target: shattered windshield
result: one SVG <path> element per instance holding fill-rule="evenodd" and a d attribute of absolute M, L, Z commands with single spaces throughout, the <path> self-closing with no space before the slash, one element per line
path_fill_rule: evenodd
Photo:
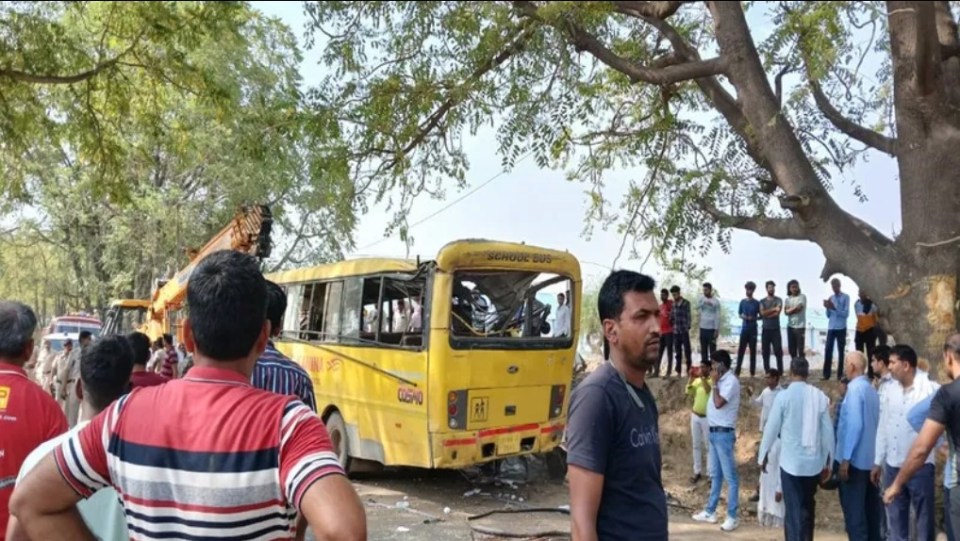
<path fill-rule="evenodd" d="M 520 342 L 537 341 L 555 342 L 547 339 L 561 339 L 567 342 L 571 337 L 570 282 L 568 278 L 554 274 L 531 271 L 464 271 L 455 273 L 452 295 L 451 334 L 454 340 L 461 342 Z"/>

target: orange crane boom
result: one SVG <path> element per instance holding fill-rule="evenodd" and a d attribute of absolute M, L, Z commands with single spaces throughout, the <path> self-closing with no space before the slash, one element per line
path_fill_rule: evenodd
<path fill-rule="evenodd" d="M 270 255 L 271 248 L 272 214 L 269 207 L 263 205 L 243 206 L 228 225 L 214 236 L 200 250 L 191 250 L 188 264 L 167 281 L 158 281 L 158 286 L 153 293 L 150 300 L 117 300 L 112 303 L 104 329 L 105 333 L 124 333 L 132 330 L 129 320 L 138 318 L 139 330 L 155 340 L 164 334 L 179 334 L 179 318 L 177 313 L 183 308 L 189 280 L 198 263 L 209 254 L 222 250 L 234 250 L 257 257 L 261 261 Z M 131 312 L 136 312 L 139 317 L 131 318 Z"/>

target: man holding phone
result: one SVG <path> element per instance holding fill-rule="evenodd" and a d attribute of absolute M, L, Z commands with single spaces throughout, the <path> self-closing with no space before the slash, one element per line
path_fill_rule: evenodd
<path fill-rule="evenodd" d="M 739 505 L 739 479 L 735 455 L 736 429 L 740 400 L 740 382 L 731 370 L 732 358 L 726 350 L 717 350 L 714 354 L 711 373 L 712 389 L 707 411 L 707 421 L 709 425 L 710 459 L 714 475 L 712 479 L 711 492 L 706 508 L 692 518 L 697 521 L 715 524 L 718 520 L 716 514 L 723 482 L 726 481 L 728 488 L 728 502 L 727 517 L 720 529 L 724 531 L 733 531 L 740 525 L 737 514 Z"/>

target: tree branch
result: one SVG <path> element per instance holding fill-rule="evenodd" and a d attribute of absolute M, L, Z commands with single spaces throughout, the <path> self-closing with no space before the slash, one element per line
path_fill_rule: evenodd
<path fill-rule="evenodd" d="M 731 127 L 746 143 L 748 154 L 760 167 L 769 170 L 768 164 L 762 153 L 745 116 L 736 98 L 723 87 L 716 76 L 699 78 L 695 80 L 702 93 L 714 107 L 726 120 Z M 700 54 L 673 26 L 663 20 L 646 16 L 645 21 L 655 28 L 670 42 L 676 53 L 690 62 L 700 60 Z"/>
<path fill-rule="evenodd" d="M 607 66 L 627 76 L 635 84 L 641 82 L 657 85 L 666 85 L 695 79 L 723 74 L 726 67 L 726 61 L 722 56 L 706 60 L 689 61 L 660 68 L 653 68 L 635 63 L 617 54 L 606 46 L 595 36 L 576 23 L 566 22 L 562 28 L 568 35 L 576 50 L 588 52 Z M 526 15 L 546 23 L 538 14 L 538 8 L 529 1 L 515 1 L 514 4 Z"/>
<path fill-rule="evenodd" d="M 401 149 L 397 151 L 385 151 L 395 156 L 376 170 L 378 174 L 393 168 L 400 160 L 402 156 L 407 154 L 420 145 L 441 122 L 448 112 L 456 106 L 460 98 L 449 97 L 422 122 L 413 138 Z M 499 54 L 483 63 L 473 70 L 466 80 L 459 84 L 458 88 L 469 85 L 500 66 L 516 55 L 523 51 L 527 40 L 533 32 L 533 25 L 526 21 L 519 26 L 515 37 Z"/>
<path fill-rule="evenodd" d="M 788 218 L 754 217 L 733 215 L 725 213 L 705 201 L 701 201 L 700 205 L 706 213 L 710 215 L 720 226 L 745 230 L 753 232 L 763 237 L 781 240 L 811 240 L 811 236 L 798 220 Z"/>
<path fill-rule="evenodd" d="M 782 81 L 783 77 L 792 72 L 793 70 L 791 65 L 787 64 L 779 71 L 775 77 L 775 93 L 777 100 L 778 104 L 782 107 Z"/>
<path fill-rule="evenodd" d="M 897 157 L 897 140 L 879 133 L 856 123 L 847 118 L 838 110 L 832 104 L 816 80 L 810 79 L 810 85 L 817 107 L 830 122 L 844 134 L 873 148 L 894 157 Z"/>
<path fill-rule="evenodd" d="M 35 84 L 72 84 L 86 80 L 94 77 L 105 70 L 115 66 L 122 58 L 128 54 L 138 45 L 146 30 L 144 29 L 133 41 L 130 46 L 112 59 L 99 63 L 91 69 L 77 74 L 63 76 L 53 75 L 40 75 L 12 69 L 0 69 L 0 77 L 6 77 L 16 82 L 21 82 Z"/>

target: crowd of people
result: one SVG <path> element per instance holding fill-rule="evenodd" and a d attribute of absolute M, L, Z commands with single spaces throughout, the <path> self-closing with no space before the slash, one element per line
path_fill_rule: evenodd
<path fill-rule="evenodd" d="M 0 301 L 0 541 L 63 541 L 143 539 L 303 539 L 308 526 L 317 540 L 366 540 L 366 520 L 363 506 L 346 476 L 317 412 L 311 381 L 305 371 L 276 350 L 271 339 L 280 331 L 287 298 L 280 287 L 265 280 L 255 259 L 239 252 L 221 251 L 204 258 L 195 269 L 186 291 L 191 313 L 182 330 L 187 357 L 164 339 L 163 353 L 142 333 L 81 338 L 81 347 L 63 354 L 66 370 L 53 370 L 48 359 L 38 362 L 39 384 L 32 381 L 24 367 L 33 357 L 37 319 L 31 308 L 19 302 Z M 67 406 L 72 395 L 78 406 Z"/>
<path fill-rule="evenodd" d="M 948 456 L 943 486 L 946 536 L 952 541 L 960 538 L 960 491 L 956 490 L 956 451 L 960 436 L 960 332 L 949 337 L 943 346 L 942 373 L 947 383 L 939 385 L 909 344 L 878 344 L 858 325 L 857 350 L 844 353 L 848 299 L 834 280 L 833 295 L 823 303 L 832 321 L 827 343 L 839 343 L 840 397 L 834 404 L 822 390 L 809 382 L 811 368 L 800 343 L 792 346 L 788 373 L 765 362 L 766 387 L 749 402 L 760 409 L 762 439 L 756 459 L 760 474 L 755 501 L 760 526 L 781 529 L 787 541 L 809 541 L 815 538 L 816 495 L 819 490 L 838 490 L 847 534 L 850 540 L 932 541 L 936 534 L 935 456 L 938 451 Z M 658 303 L 653 278 L 630 271 L 615 271 L 604 283 L 597 298 L 607 360 L 573 390 L 564 446 L 567 453 L 573 535 L 575 541 L 668 539 L 668 511 L 661 473 L 662 460 L 657 403 L 645 379 L 656 373 L 664 349 L 671 343 L 685 348 L 690 305 L 674 287 L 671 299 L 663 289 Z M 768 282 L 766 303 L 753 300 L 753 283 L 746 284 L 747 296 L 739 306 L 744 325 L 736 369 L 730 351 L 704 349 L 700 366 L 688 366 L 687 393 L 691 401 L 691 436 L 693 443 L 693 484 L 708 476 L 712 487 L 704 508 L 692 517 L 696 521 L 717 524 L 723 485 L 727 484 L 727 506 L 720 529 L 728 533 L 740 527 L 740 479 L 735 453 L 741 397 L 740 371 L 744 342 L 756 337 L 756 321 L 774 318 L 785 306 L 790 316 L 802 313 L 806 303 L 796 282 L 791 282 L 788 303 L 776 298 L 774 284 Z M 875 314 L 875 305 L 863 294 L 855 309 L 865 315 Z M 712 299 L 710 284 L 704 284 L 704 299 Z M 776 349 L 778 343 L 772 332 L 766 340 Z M 665 320 L 674 335 L 665 339 Z M 824 380 L 830 377 L 830 362 L 824 368 Z M 709 458 L 705 467 L 702 463 L 704 450 Z M 790 381 L 782 387 L 781 376 Z"/>
<path fill-rule="evenodd" d="M 735 373 L 739 377 L 742 371 L 745 354 L 749 348 L 749 371 L 751 378 L 757 374 L 757 344 L 759 338 L 764 374 L 771 369 L 771 357 L 775 359 L 778 372 L 784 372 L 783 331 L 781 327 L 781 314 L 787 315 L 787 349 L 791 359 L 806 357 L 806 343 L 808 301 L 797 280 L 789 280 L 786 299 L 777 296 L 775 281 L 765 282 L 766 297 L 755 299 L 757 285 L 751 280 L 744 285 L 745 296 L 739 303 L 737 314 L 740 324 Z M 666 376 L 674 372 L 679 378 L 685 365 L 688 376 L 693 366 L 690 336 L 692 320 L 692 303 L 684 297 L 680 286 L 660 289 L 658 360 L 652 364 L 649 373 L 652 377 L 660 377 L 664 354 L 667 359 Z M 850 311 L 850 296 L 841 291 L 841 282 L 835 278 L 831 281 L 832 293 L 822 303 L 828 322 L 824 353 L 823 380 L 831 379 L 834 353 L 838 351 L 837 379 L 841 378 L 844 371 L 843 361 L 847 343 L 847 330 Z M 712 284 L 704 283 L 696 304 L 699 321 L 700 364 L 706 364 L 716 350 L 721 326 L 722 304 L 716 297 Z M 855 350 L 864 351 L 869 358 L 877 345 L 887 343 L 886 335 L 879 325 L 877 306 L 865 291 L 861 290 L 854 308 L 856 317 Z"/>

